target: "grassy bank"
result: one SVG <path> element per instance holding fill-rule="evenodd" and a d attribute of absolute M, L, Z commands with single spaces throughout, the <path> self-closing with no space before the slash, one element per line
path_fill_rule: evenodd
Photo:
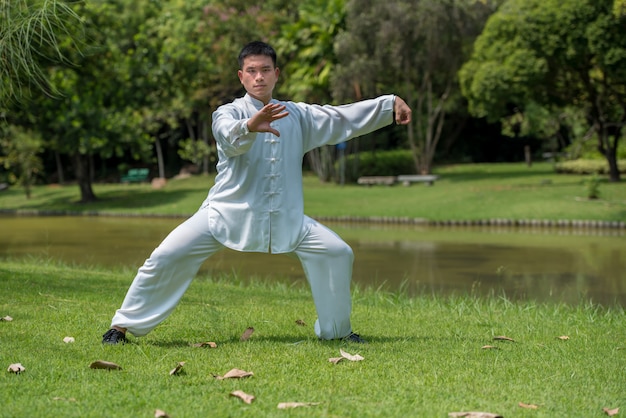
<path fill-rule="evenodd" d="M 69 417 L 129 416 L 152 417 L 158 408 L 174 417 L 225 416 L 414 417 L 443 417 L 458 411 L 490 411 L 508 417 L 604 417 L 603 408 L 626 407 L 623 387 L 626 359 L 622 310 L 606 310 L 593 306 L 538 305 L 530 302 L 518 304 L 497 297 L 482 299 L 467 296 L 448 299 L 428 297 L 408 298 L 404 296 L 360 289 L 355 291 L 353 323 L 358 331 L 371 342 L 365 345 L 317 341 L 312 330 L 315 313 L 309 290 L 284 284 L 242 284 L 232 277 L 213 279 L 198 277 L 173 315 L 153 332 L 124 346 L 101 346 L 100 340 L 129 283 L 131 272 L 84 269 L 34 260 L 0 264 L 0 317 L 12 316 L 12 322 L 0 321 L 0 364 L 5 370 L 0 376 L 0 417 L 64 416 Z M 246 379 L 216 380 L 213 375 L 223 375 L 235 367 L 255 374 Z M 340 356 L 340 349 L 365 357 L 363 361 L 332 364 L 327 359 Z M 112 361 L 123 368 L 117 371 L 95 370 L 88 366 L 96 360 Z M 280 402 L 314 402 L 318 405 L 285 411 L 276 408 Z M 250 406 L 228 394 L 239 389 L 257 398 Z M 5 371 L 12 363 L 20 363 L 27 369 L 18 375 Z M 248 341 L 240 342 L 241 333 L 250 325 L 256 330 Z M 193 343 L 215 341 L 218 348 L 196 348 Z M 168 375 L 179 362 L 186 362 L 180 375 Z M 515 341 L 493 340 L 498 336 L 508 336 Z M 74 343 L 62 342 L 68 336 L 76 338 Z M 538 409 L 519 407 L 520 402 Z"/>
<path fill-rule="evenodd" d="M 531 168 L 517 162 L 517 164 L 478 164 L 441 167 L 434 172 L 441 177 L 433 187 L 421 185 L 391 187 L 325 184 L 312 175 L 304 179 L 306 213 L 314 217 L 403 217 L 433 220 L 526 219 L 533 220 L 571 220 L 626 221 L 626 182 L 615 184 L 604 181 L 599 184 L 600 199 L 587 200 L 587 176 L 556 174 L 549 163 L 534 164 Z M 61 211 L 86 213 L 90 212 L 174 215 L 188 215 L 197 209 L 213 182 L 213 177 L 195 176 L 187 179 L 171 180 L 162 190 L 153 190 L 149 184 L 94 184 L 94 190 L 100 201 L 88 204 L 79 204 L 79 191 L 76 185 L 35 187 L 32 198 L 27 201 L 22 190 L 15 188 L 0 193 L 0 209 L 8 210 Z"/>

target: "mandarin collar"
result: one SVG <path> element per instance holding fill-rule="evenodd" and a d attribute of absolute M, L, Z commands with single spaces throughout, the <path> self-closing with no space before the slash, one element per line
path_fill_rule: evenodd
<path fill-rule="evenodd" d="M 264 107 L 264 103 L 261 101 L 252 97 L 252 96 L 247 93 L 246 93 L 244 97 L 248 101 L 258 110 L 259 110 Z M 275 103 L 276 101 L 274 98 L 270 99 L 269 103 Z"/>

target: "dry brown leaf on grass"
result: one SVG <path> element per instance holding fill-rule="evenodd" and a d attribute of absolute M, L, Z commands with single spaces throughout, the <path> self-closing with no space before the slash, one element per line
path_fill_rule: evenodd
<path fill-rule="evenodd" d="M 217 379 L 220 380 L 231 378 L 243 378 L 253 376 L 253 372 L 249 372 L 235 368 L 233 368 L 223 376 L 215 375 L 213 376 Z"/>
<path fill-rule="evenodd" d="M 202 347 L 217 348 L 217 344 L 214 342 L 202 342 L 198 343 L 195 343 L 191 346 L 196 347 Z"/>
<path fill-rule="evenodd" d="M 63 342 L 68 343 L 74 343 L 75 341 L 74 337 L 68 337 L 70 336 L 63 338 Z"/>
<path fill-rule="evenodd" d="M 611 409 L 607 408 L 603 408 L 603 411 L 609 416 L 614 416 L 618 414 L 619 412 L 619 408 L 615 408 Z"/>
<path fill-rule="evenodd" d="M 497 349 L 495 350 L 499 349 L 499 347 L 488 345 L 486 345 L 481 347 L 483 349 Z"/>
<path fill-rule="evenodd" d="M 13 321 L 13 318 L 7 315 L 7 316 L 0 318 L 0 322 L 2 321 L 9 322 Z"/>
<path fill-rule="evenodd" d="M 302 326 L 306 326 L 306 325 L 305 321 L 301 319 L 297 319 L 295 322 L 297 325 Z"/>
<path fill-rule="evenodd" d="M 492 340 L 501 341 L 506 341 L 515 342 L 515 340 L 509 337 L 505 336 L 496 336 L 492 338 L 494 339 Z"/>
<path fill-rule="evenodd" d="M 156 408 L 154 416 L 156 418 L 171 418 L 169 417 L 171 416 L 164 411 Z"/>
<path fill-rule="evenodd" d="M 175 375 L 179 373 L 183 367 L 185 363 L 186 362 L 178 362 L 177 366 L 168 373 L 171 375 Z"/>
<path fill-rule="evenodd" d="M 51 399 L 54 401 L 63 401 L 72 402 L 76 402 L 76 399 L 74 398 L 55 397 L 54 397 Z"/>
<path fill-rule="evenodd" d="M 569 340 L 570 337 L 565 335 L 557 337 L 558 339 L 563 340 Z"/>
<path fill-rule="evenodd" d="M 518 405 L 519 407 L 527 409 L 538 409 L 538 405 L 532 404 L 528 404 L 521 402 L 519 402 Z"/>
<path fill-rule="evenodd" d="M 101 360 L 97 360 L 97 361 L 92 362 L 89 367 L 93 369 L 99 369 L 116 370 L 120 370 L 122 369 L 118 364 L 111 362 Z"/>
<path fill-rule="evenodd" d="M 331 358 L 329 358 L 329 362 L 336 364 L 345 359 L 347 360 L 354 361 L 360 361 L 364 360 L 364 357 L 363 357 L 358 354 L 353 355 L 344 351 L 344 350 L 340 349 L 340 351 L 341 357 Z"/>
<path fill-rule="evenodd" d="M 244 332 L 240 338 L 240 341 L 247 341 L 253 333 L 254 332 L 254 328 L 252 327 L 248 327 Z"/>
<path fill-rule="evenodd" d="M 358 354 L 353 355 L 348 353 L 341 349 L 340 350 L 341 356 L 351 361 L 360 361 L 364 360 L 364 357 L 363 357 Z"/>
<path fill-rule="evenodd" d="M 12 373 L 19 374 L 24 371 L 25 371 L 25 367 L 20 363 L 16 363 L 14 364 L 10 364 L 7 370 L 8 372 Z"/>
<path fill-rule="evenodd" d="M 288 409 L 302 407 L 306 407 L 318 405 L 321 403 L 319 402 L 283 402 L 278 404 L 277 408 L 280 409 Z"/>
<path fill-rule="evenodd" d="M 230 393 L 231 396 L 236 397 L 240 399 L 247 404 L 251 404 L 255 399 L 255 396 L 246 393 L 240 390 L 237 390 Z"/>
<path fill-rule="evenodd" d="M 448 414 L 450 417 L 459 418 L 503 418 L 503 416 L 501 415 L 488 412 L 452 412 Z"/>

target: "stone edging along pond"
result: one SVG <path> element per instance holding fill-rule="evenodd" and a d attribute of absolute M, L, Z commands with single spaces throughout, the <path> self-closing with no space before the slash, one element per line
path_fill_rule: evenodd
<path fill-rule="evenodd" d="M 549 228 L 603 229 L 613 229 L 626 230 L 626 221 L 577 220 L 569 220 L 507 219 L 453 220 L 431 220 L 423 218 L 397 217 L 363 217 L 341 216 L 335 217 L 311 216 L 319 221 L 324 222 L 353 223 L 370 223 L 404 225 L 439 226 L 461 226 L 465 227 L 478 226 L 524 227 Z M 165 218 L 186 218 L 191 214 L 172 214 L 168 215 L 158 214 L 124 213 L 117 213 L 101 211 L 59 211 L 37 210 L 10 210 L 0 209 L 0 214 L 5 214 L 21 216 L 91 216 Z"/>

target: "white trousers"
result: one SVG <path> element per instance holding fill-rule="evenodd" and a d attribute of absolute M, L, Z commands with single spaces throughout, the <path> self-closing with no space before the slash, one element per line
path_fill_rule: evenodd
<path fill-rule="evenodd" d="M 128 291 L 120 309 L 117 310 L 112 320 L 112 325 L 125 328 L 133 335 L 140 336 L 146 335 L 169 316 L 177 305 L 205 260 L 212 255 L 224 248 L 213 236 L 209 230 L 207 211 L 200 210 L 172 231 L 153 252 L 139 269 Z M 295 250 L 294 254 L 299 258 L 310 286 L 318 317 L 315 326 L 315 334 L 322 339 L 332 339 L 346 337 L 352 331 L 350 322 L 351 306 L 350 283 L 352 274 L 353 256 L 352 250 L 341 238 L 328 228 L 306 216 L 304 221 L 311 225 L 309 232 Z"/>

